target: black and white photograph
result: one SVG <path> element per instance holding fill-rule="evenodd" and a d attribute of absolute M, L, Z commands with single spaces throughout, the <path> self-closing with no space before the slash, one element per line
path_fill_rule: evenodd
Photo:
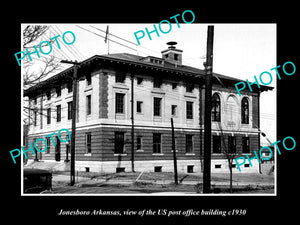
<path fill-rule="evenodd" d="M 22 60 L 23 72 L 23 129 L 24 134 L 23 175 L 23 190 L 25 194 L 41 192 L 45 194 L 143 194 L 173 195 L 208 194 L 276 194 L 276 151 L 272 143 L 276 141 L 276 82 L 270 69 L 276 66 L 276 24 L 180 24 L 165 22 L 158 26 L 147 24 L 22 24 L 25 56 Z M 211 97 L 206 100 L 206 78 L 210 74 Z M 262 80 L 256 84 L 252 74 L 261 74 L 264 70 L 270 73 L 256 78 Z M 135 40 L 134 32 L 150 35 Z M 205 114 L 205 106 L 210 107 L 209 118 Z M 250 85 L 244 90 L 234 84 Z M 236 55 L 240 56 L 235 61 L 236 67 L 230 60 Z M 205 130 L 206 122 L 211 123 L 209 131 Z M 36 183 L 36 176 L 40 176 L 42 183 Z M 209 50 L 210 66 L 207 58 Z M 169 30 L 169 34 L 161 33 Z M 204 139 L 208 135 L 210 140 Z"/>
<path fill-rule="evenodd" d="M 125 7 L 121 13 L 110 7 L 95 8 L 88 13 L 83 5 L 80 13 L 71 10 L 21 14 L 10 21 L 5 54 L 3 92 L 3 106 L 11 108 L 4 110 L 4 140 L 5 165 L 3 181 L 4 192 L 14 204 L 7 206 L 4 214 L 10 218 L 18 211 L 25 224 L 45 220 L 57 223 L 84 223 L 94 221 L 101 224 L 194 224 L 265 223 L 288 217 L 295 217 L 297 209 L 287 203 L 298 197 L 296 189 L 297 166 L 296 127 L 296 77 L 297 69 L 294 16 L 257 14 L 242 12 L 219 14 L 214 11 L 208 17 L 204 7 L 194 7 L 169 5 L 153 10 L 136 7 L 132 11 Z"/>

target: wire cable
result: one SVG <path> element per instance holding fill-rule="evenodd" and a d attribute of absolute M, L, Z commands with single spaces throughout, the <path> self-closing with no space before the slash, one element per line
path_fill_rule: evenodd
<path fill-rule="evenodd" d="M 76 55 L 81 59 L 79 60 L 83 60 L 85 59 L 83 55 L 76 47 L 77 46 L 72 45 L 68 45 L 68 46 L 74 53 Z M 58 31 L 62 33 L 61 29 L 56 25 L 55 26 L 58 30 Z M 69 39 L 70 38 L 66 37 L 66 40 L 69 41 Z"/>
<path fill-rule="evenodd" d="M 105 37 L 101 35 L 89 30 L 78 25 L 75 25 L 78 27 L 88 32 L 93 33 L 93 34 L 103 38 L 104 40 L 105 38 Z M 128 48 L 132 50 L 137 51 L 137 50 L 128 46 L 124 45 L 120 43 L 110 39 L 111 38 L 106 38 L 110 41 L 113 42 L 122 46 Z"/>

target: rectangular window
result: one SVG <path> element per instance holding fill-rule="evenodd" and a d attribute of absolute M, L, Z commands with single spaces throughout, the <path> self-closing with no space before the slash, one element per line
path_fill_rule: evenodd
<path fill-rule="evenodd" d="M 56 142 L 55 151 L 55 159 L 56 161 L 60 161 L 61 155 L 61 143 L 57 135 L 55 138 L 56 140 L 55 144 Z"/>
<path fill-rule="evenodd" d="M 89 96 L 86 96 L 86 115 L 90 115 L 91 113 L 91 95 L 87 95 Z"/>
<path fill-rule="evenodd" d="M 242 137 L 242 152 L 245 153 L 250 153 L 250 150 L 249 137 Z"/>
<path fill-rule="evenodd" d="M 50 141 L 50 137 L 46 137 L 46 141 L 47 145 L 46 154 L 50 154 L 50 143 L 51 145 Z"/>
<path fill-rule="evenodd" d="M 116 93 L 116 107 L 115 105 L 116 109 L 115 108 L 116 112 L 117 113 L 124 113 L 124 100 L 125 94 L 120 93 Z"/>
<path fill-rule="evenodd" d="M 176 116 L 177 114 L 177 105 L 171 105 L 171 114 L 172 116 Z"/>
<path fill-rule="evenodd" d="M 37 112 L 38 111 L 34 110 L 34 121 L 33 119 L 34 126 L 37 126 Z"/>
<path fill-rule="evenodd" d="M 161 116 L 161 100 L 163 99 L 155 97 L 154 98 L 154 116 Z"/>
<path fill-rule="evenodd" d="M 213 153 L 221 153 L 221 136 L 219 136 L 213 135 Z"/>
<path fill-rule="evenodd" d="M 154 168 L 154 172 L 160 172 L 158 173 L 162 172 L 162 166 L 155 166 Z"/>
<path fill-rule="evenodd" d="M 137 150 L 141 150 L 142 148 L 142 136 L 137 136 L 136 143 L 136 148 Z"/>
<path fill-rule="evenodd" d="M 67 103 L 68 105 L 68 120 L 71 120 L 72 118 L 72 101 Z"/>
<path fill-rule="evenodd" d="M 137 101 L 137 103 L 136 107 L 138 107 L 136 109 L 137 113 L 142 113 L 142 108 L 143 102 L 141 101 Z"/>
<path fill-rule="evenodd" d="M 137 77 L 137 85 L 141 85 L 143 82 L 143 78 L 141 77 Z"/>
<path fill-rule="evenodd" d="M 161 88 L 162 84 L 162 79 L 160 78 L 154 78 L 153 85 L 154 88 Z"/>
<path fill-rule="evenodd" d="M 126 74 L 123 72 L 116 72 L 115 78 L 115 82 L 118 83 L 124 83 L 125 82 Z"/>
<path fill-rule="evenodd" d="M 178 56 L 180 56 L 178 54 L 174 54 L 174 60 L 178 61 L 176 60 L 178 60 Z"/>
<path fill-rule="evenodd" d="M 61 86 L 57 87 L 56 88 L 56 93 L 57 97 L 61 96 Z"/>
<path fill-rule="evenodd" d="M 221 168 L 221 164 L 215 164 L 215 168 L 217 169 Z"/>
<path fill-rule="evenodd" d="M 51 108 L 48 108 L 47 111 L 47 124 L 50 124 L 51 122 Z"/>
<path fill-rule="evenodd" d="M 161 153 L 161 134 L 159 133 L 153 133 L 153 153 Z"/>
<path fill-rule="evenodd" d="M 92 81 L 91 76 L 91 74 L 87 74 L 86 77 L 86 84 L 87 86 L 91 85 Z"/>
<path fill-rule="evenodd" d="M 67 83 L 67 87 L 68 93 L 71 93 L 73 89 L 73 85 L 72 81 L 71 81 Z"/>
<path fill-rule="evenodd" d="M 186 135 L 186 153 L 193 153 L 193 135 Z"/>
<path fill-rule="evenodd" d="M 56 107 L 56 111 L 57 115 L 56 114 L 57 122 L 59 122 L 61 121 L 61 105 L 57 105 Z"/>
<path fill-rule="evenodd" d="M 187 101 L 186 104 L 186 118 L 189 119 L 193 119 L 193 102 L 191 102 Z"/>
<path fill-rule="evenodd" d="M 124 152 L 124 132 L 115 132 L 115 137 L 114 142 L 115 140 L 115 146 L 114 153 L 117 154 L 123 154 Z"/>
<path fill-rule="evenodd" d="M 228 136 L 228 152 L 231 153 L 236 153 L 236 137 L 234 136 Z"/>
<path fill-rule="evenodd" d="M 46 94 L 47 100 L 50 100 L 51 98 L 51 91 L 47 91 Z"/>
<path fill-rule="evenodd" d="M 86 153 L 91 153 L 91 133 L 90 132 L 85 134 L 86 144 Z"/>
<path fill-rule="evenodd" d="M 177 83 L 172 83 L 172 90 L 178 89 L 177 88 Z"/>
<path fill-rule="evenodd" d="M 188 92 L 192 93 L 194 89 L 194 83 L 188 82 L 186 84 L 186 92 Z"/>

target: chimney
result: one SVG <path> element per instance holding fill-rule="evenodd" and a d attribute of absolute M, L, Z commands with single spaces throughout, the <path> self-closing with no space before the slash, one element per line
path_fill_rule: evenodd
<path fill-rule="evenodd" d="M 162 55 L 162 57 L 165 61 L 173 64 L 177 67 L 177 65 L 182 65 L 182 50 L 176 49 L 175 45 L 178 43 L 176 42 L 171 41 L 166 44 L 169 45 L 168 49 L 161 51 Z"/>

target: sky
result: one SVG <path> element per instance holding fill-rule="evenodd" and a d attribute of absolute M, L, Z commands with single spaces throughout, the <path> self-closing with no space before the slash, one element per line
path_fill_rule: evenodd
<path fill-rule="evenodd" d="M 186 24 L 182 22 L 179 28 L 176 23 L 171 23 L 172 27 L 170 32 L 165 34 L 159 31 L 157 23 L 156 26 L 160 35 L 159 38 L 155 32 L 151 34 L 152 40 L 146 35 L 138 41 L 141 41 L 139 46 L 134 35 L 135 32 L 142 30 L 146 33 L 145 28 L 152 32 L 153 28 L 153 24 L 144 24 L 140 23 L 134 24 L 41 24 L 44 25 L 51 25 L 47 33 L 37 40 L 36 45 L 39 45 L 40 41 L 46 40 L 59 34 L 58 40 L 61 45 L 61 50 L 54 46 L 50 55 L 57 57 L 58 62 L 62 59 L 82 61 L 92 56 L 97 55 L 107 54 L 109 45 L 109 53 L 125 53 L 136 54 L 142 56 L 153 55 L 151 56 L 161 57 L 161 51 L 167 49 L 166 43 L 170 41 L 177 41 L 176 48 L 183 50 L 183 64 L 203 69 L 206 53 L 207 25 L 214 25 L 213 60 L 213 72 L 245 80 L 254 81 L 254 74 L 258 77 L 264 71 L 270 72 L 273 76 L 273 81 L 269 86 L 275 87 L 274 91 L 263 92 L 261 95 L 261 129 L 272 142 L 276 141 L 276 78 L 275 71 L 270 71 L 270 69 L 276 66 L 276 24 L 200 24 L 198 23 Z M 76 40 L 72 45 L 66 45 L 63 43 L 62 36 L 65 31 L 71 31 L 75 34 Z M 33 55 L 34 66 L 31 66 L 32 70 L 38 70 L 41 62 Z M 104 40 L 105 33 L 95 28 L 105 31 L 109 25 L 109 39 L 112 39 L 105 44 Z M 165 31 L 169 29 L 169 25 L 164 23 L 161 28 Z M 71 41 L 73 37 L 69 34 L 65 36 Z M 267 144 L 267 140 L 261 139 L 263 145 Z M 128 41 L 121 40 L 111 35 L 115 35 Z M 69 65 L 63 64 L 62 69 Z M 112 42 L 114 41 L 121 43 L 122 45 Z M 23 27 L 28 24 L 23 24 Z"/>

